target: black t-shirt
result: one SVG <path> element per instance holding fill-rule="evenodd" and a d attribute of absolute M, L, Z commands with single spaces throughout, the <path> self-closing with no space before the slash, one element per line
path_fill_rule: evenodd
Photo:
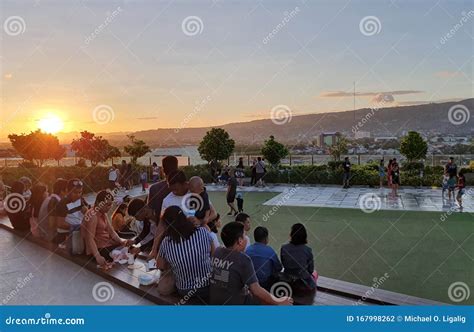
<path fill-rule="evenodd" d="M 228 195 L 236 195 L 237 187 L 238 183 L 235 177 L 231 177 L 228 181 L 228 186 L 230 187 L 228 193 Z"/>
<path fill-rule="evenodd" d="M 343 166 L 344 172 L 350 172 L 351 165 L 350 161 L 344 161 Z"/>
<path fill-rule="evenodd" d="M 454 163 L 450 163 L 452 164 L 447 164 L 445 168 L 446 173 L 451 176 L 456 176 L 457 174 L 457 165 Z"/>
<path fill-rule="evenodd" d="M 203 219 L 205 217 L 206 213 L 206 212 L 210 210 L 210 203 L 208 194 L 206 190 L 205 190 L 199 194 L 202 200 L 202 207 L 195 213 L 195 217 L 199 219 Z"/>

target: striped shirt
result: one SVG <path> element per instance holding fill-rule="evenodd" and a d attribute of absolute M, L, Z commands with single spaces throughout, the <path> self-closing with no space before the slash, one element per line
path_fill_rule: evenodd
<path fill-rule="evenodd" d="M 211 244 L 212 240 L 207 230 L 201 227 L 196 229 L 194 233 L 186 240 L 176 243 L 171 237 L 167 236 L 162 241 L 159 252 L 159 256 L 166 260 L 170 265 L 176 280 L 176 287 L 180 290 L 189 290 L 202 288 L 209 285 L 209 277 L 211 273 L 211 264 L 210 260 L 211 252 Z"/>

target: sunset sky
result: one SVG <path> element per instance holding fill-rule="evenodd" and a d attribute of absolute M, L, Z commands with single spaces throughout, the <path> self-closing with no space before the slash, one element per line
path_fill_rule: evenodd
<path fill-rule="evenodd" d="M 399 0 L 347 1 L 249 1 L 245 0 L 183 1 L 47 1 L 2 1 L 0 5 L 1 31 L 1 70 L 0 141 L 4 141 L 9 133 L 27 132 L 36 128 L 49 117 L 61 122 L 53 131 L 77 131 L 85 129 L 97 132 L 132 131 L 168 127 L 197 127 L 268 118 L 274 105 L 287 105 L 293 115 L 353 109 L 352 91 L 355 80 L 358 94 L 356 108 L 369 106 L 383 93 L 393 96 L 393 105 L 463 99 L 472 97 L 474 18 L 472 1 L 403 1 Z M 372 15 L 380 22 L 375 33 L 365 30 L 360 21 Z"/>

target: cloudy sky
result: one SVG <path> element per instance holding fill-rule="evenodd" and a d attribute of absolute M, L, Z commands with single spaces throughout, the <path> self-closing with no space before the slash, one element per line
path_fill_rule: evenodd
<path fill-rule="evenodd" d="M 37 127 L 40 120 L 48 116 L 58 117 L 64 124 L 64 131 L 90 130 L 99 132 L 130 131 L 166 127 L 188 127 L 207 126 L 270 117 L 274 105 L 286 105 L 293 115 L 353 109 L 353 81 L 356 85 L 356 108 L 367 107 L 382 99 L 397 105 L 405 105 L 468 98 L 472 95 L 474 9 L 470 0 L 432 1 L 373 0 L 281 1 L 218 0 L 208 1 L 94 1 L 2 0 L 0 4 L 1 34 L 1 70 L 0 141 L 13 132 L 26 132 Z"/>

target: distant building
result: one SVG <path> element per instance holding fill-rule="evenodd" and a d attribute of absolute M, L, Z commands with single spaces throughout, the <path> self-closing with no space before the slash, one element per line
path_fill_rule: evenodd
<path fill-rule="evenodd" d="M 364 131 L 356 131 L 354 135 L 355 139 L 370 138 L 371 136 L 370 132 Z"/>
<path fill-rule="evenodd" d="M 374 140 L 376 142 L 384 141 L 393 140 L 398 140 L 398 138 L 393 136 L 387 136 L 385 137 L 375 137 Z"/>
<path fill-rule="evenodd" d="M 317 139 L 317 146 L 318 146 L 322 148 L 326 147 L 330 147 L 336 144 L 339 140 L 341 136 L 341 132 L 322 132 Z"/>

